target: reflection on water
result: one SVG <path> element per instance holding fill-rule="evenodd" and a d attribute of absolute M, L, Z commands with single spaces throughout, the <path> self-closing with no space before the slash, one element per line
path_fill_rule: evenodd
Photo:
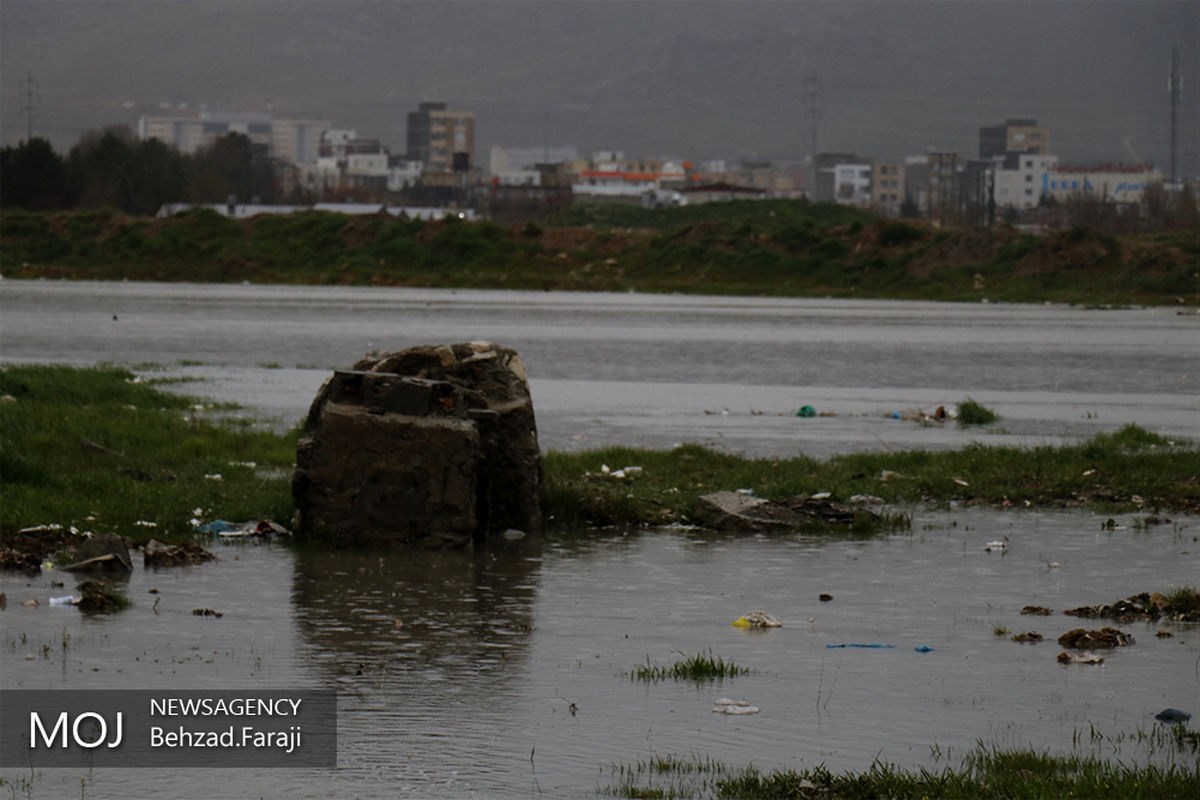
<path fill-rule="evenodd" d="M 8 599 L 0 659 L 6 687 L 173 688 L 335 687 L 340 693 L 338 770 L 265 774 L 195 771 L 185 785 L 158 770 L 107 771 L 88 777 L 87 797 L 160 796 L 433 797 L 586 796 L 606 781 L 605 766 L 657 754 L 698 755 L 764 767 L 864 769 L 876 758 L 903 766 L 930 765 L 936 748 L 952 761 L 978 741 L 1068 752 L 1094 727 L 1111 737 L 1154 727 L 1153 713 L 1170 706 L 1200 713 L 1200 629 L 1195 625 L 1122 623 L 1138 644 L 1107 653 L 1101 666 L 1058 665 L 1056 637 L 1081 622 L 1068 616 L 1026 617 L 1019 612 L 1027 603 L 1063 609 L 1196 582 L 1200 561 L 1195 520 L 1135 531 L 1127 518 L 1113 531 L 1092 514 L 973 511 L 917 514 L 912 534 L 858 540 L 787 535 L 739 537 L 692 531 L 560 535 L 504 543 L 480 552 L 334 553 L 273 545 L 220 547 L 220 562 L 173 570 L 135 570 L 127 586 L 136 606 L 120 615 L 89 617 L 58 607 L 23 608 L 22 598 L 62 593 L 50 583 L 62 575 L 0 577 Z M 714 685 L 634 682 L 628 673 L 648 659 L 661 664 L 707 650 L 752 672 Z M 765 609 L 785 622 L 780 629 L 748 633 L 729 624 L 752 607 Z M 35 797 L 78 790 L 80 775 L 63 771 L 39 775 Z M 1189 763 L 1128 741 L 1103 745 L 1125 760 Z M 763 710 L 748 718 L 712 714 L 712 701 L 722 695 L 747 700 Z M 994 631 L 1040 631 L 1048 641 L 1023 646 Z M 893 643 L 890 649 L 829 648 L 830 643 Z M 194 617 L 195 606 L 222 610 L 221 619 Z M 988 552 L 986 543 L 1001 537 L 1008 547 Z"/>

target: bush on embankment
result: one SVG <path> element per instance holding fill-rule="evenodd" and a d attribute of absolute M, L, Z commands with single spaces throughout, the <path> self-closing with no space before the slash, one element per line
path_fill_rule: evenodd
<path fill-rule="evenodd" d="M 436 221 L 411 220 L 383 214 L 349 216 L 317 210 L 232 220 L 203 207 L 164 218 L 129 217 L 110 210 L 37 213 L 8 209 L 0 219 L 0 273 L 6 277 L 159 280 L 660 292 L 778 296 L 814 296 L 1096 304 L 1197 304 L 1197 241 L 1183 233 L 1114 238 L 1082 227 L 1039 237 L 1004 227 L 939 230 L 919 221 L 889 221 L 840 205 L 764 199 L 653 210 L 618 206 L 576 206 L 542 223 L 503 227 L 488 221 L 470 222 L 451 217 Z"/>

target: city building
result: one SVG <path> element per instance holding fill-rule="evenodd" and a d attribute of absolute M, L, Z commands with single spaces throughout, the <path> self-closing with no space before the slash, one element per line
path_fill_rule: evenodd
<path fill-rule="evenodd" d="M 872 186 L 873 168 L 870 163 L 839 163 L 834 166 L 834 198 L 837 203 L 843 205 L 849 205 L 864 208 L 872 204 Z"/>
<path fill-rule="evenodd" d="M 1017 158 L 1012 168 L 995 169 L 993 177 L 993 196 L 995 208 L 999 210 L 1013 210 L 1021 212 L 1037 207 L 1041 201 L 1046 174 L 1057 165 L 1057 156 L 1047 155 L 1026 154 Z"/>
<path fill-rule="evenodd" d="M 470 171 L 474 166 L 475 119 L 473 112 L 449 111 L 444 102 L 421 102 L 417 111 L 408 113 L 406 129 L 407 137 L 406 158 L 424 163 L 433 171 Z"/>
<path fill-rule="evenodd" d="M 926 206 L 923 210 L 930 219 L 946 222 L 960 211 L 963 194 L 959 176 L 964 166 L 962 159 L 956 152 L 940 151 L 930 151 L 927 156 L 928 174 L 926 196 Z"/>
<path fill-rule="evenodd" d="M 901 204 L 906 197 L 905 174 L 904 165 L 897 163 L 878 163 L 873 165 L 871 179 L 871 205 L 889 216 L 898 216 Z"/>
<path fill-rule="evenodd" d="M 1038 126 L 1035 119 L 1016 118 L 1007 120 L 1003 125 L 984 127 L 980 128 L 979 159 L 990 160 L 998 156 L 1028 153 L 1046 155 L 1050 153 L 1050 136 L 1048 128 Z"/>
<path fill-rule="evenodd" d="M 258 150 L 269 158 L 299 164 L 311 164 L 316 162 L 322 133 L 331 126 L 326 120 L 311 120 L 276 119 L 268 113 L 213 111 L 205 111 L 182 115 L 141 115 L 136 126 L 139 139 L 157 139 L 176 148 L 183 154 L 192 154 L 227 134 L 234 133 L 245 135 Z"/>

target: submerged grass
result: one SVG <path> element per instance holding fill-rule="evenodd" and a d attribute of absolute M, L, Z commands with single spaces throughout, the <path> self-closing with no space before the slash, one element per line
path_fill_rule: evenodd
<path fill-rule="evenodd" d="M 90 530 L 118 532 L 134 541 L 187 539 L 194 510 L 200 508 L 205 519 L 272 519 L 285 523 L 293 516 L 290 482 L 299 431 L 280 435 L 243 421 L 223 420 L 210 406 L 142 382 L 124 368 L 21 365 L 0 369 L 0 475 L 4 501 L 0 506 L 0 535 L 33 525 L 55 523 Z M 850 454 L 822 461 L 803 456 L 787 459 L 748 459 L 690 444 L 670 450 L 610 448 L 574 454 L 547 453 L 541 508 L 552 529 L 696 523 L 696 501 L 701 495 L 720 490 L 750 489 L 763 498 L 780 499 L 826 491 L 843 503 L 856 494 L 875 495 L 896 506 L 952 501 L 1044 507 L 1084 507 L 1111 512 L 1143 509 L 1200 510 L 1200 451 L 1194 443 L 1178 443 L 1131 425 L 1077 444 L 1026 449 L 972 444 L 958 451 Z M 909 514 L 893 511 L 853 532 L 866 534 L 910 528 Z"/>
<path fill-rule="evenodd" d="M 994 422 L 999 419 L 999 415 L 969 397 L 958 405 L 958 424 L 963 425 L 982 425 Z"/>
<path fill-rule="evenodd" d="M 1179 798 L 1200 796 L 1200 772 L 1194 767 L 1141 765 L 1076 753 L 1060 755 L 1026 749 L 1002 749 L 980 743 L 953 768 L 905 770 L 877 762 L 865 771 L 835 774 L 822 765 L 807 770 L 762 770 L 752 765 L 734 767 L 707 759 L 666 756 L 609 768 L 618 781 L 600 790 L 609 795 L 634 798 L 647 797 L 714 798 L 718 800 L 814 800 L 824 798 L 843 800 L 921 800 L 943 798 L 979 800 L 1125 800 L 1129 798 Z M 1159 732 L 1141 736 L 1195 740 L 1196 733 Z"/>
<path fill-rule="evenodd" d="M 669 665 L 652 664 L 648 654 L 646 664 L 635 667 L 629 674 L 631 679 L 649 682 L 656 682 L 670 679 L 700 682 L 711 682 L 750 673 L 748 668 L 738 666 L 732 661 L 726 662 L 722 657 L 714 657 L 710 648 L 707 654 L 702 652 L 692 656 L 687 656 Z"/>

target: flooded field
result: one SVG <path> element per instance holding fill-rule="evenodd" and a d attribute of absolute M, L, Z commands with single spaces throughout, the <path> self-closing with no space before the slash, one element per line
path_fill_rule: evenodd
<path fill-rule="evenodd" d="M 1154 713 L 1169 706 L 1200 714 L 1200 629 L 1194 624 L 1120 623 L 1136 644 L 1103 653 L 1101 664 L 1058 664 L 1056 637 L 1081 623 L 1061 610 L 1196 583 L 1200 570 L 1200 522 L 1190 517 L 1147 526 L 1142 514 L 1108 518 L 1086 513 L 916 508 L 910 533 L 863 539 L 793 535 L 735 537 L 681 529 L 632 533 L 569 531 L 498 544 L 479 552 L 335 553 L 270 544 L 212 544 L 220 561 L 192 567 L 135 570 L 123 587 L 135 605 L 120 614 L 92 616 L 47 601 L 71 590 L 73 576 L 0 574 L 3 688 L 337 689 L 340 694 L 337 770 L 5 770 L 3 788 L 18 797 L 326 797 L 391 798 L 587 797 L 617 782 L 610 766 L 656 755 L 694 756 L 767 768 L 865 769 L 877 760 L 905 767 L 951 765 L 978 742 L 1194 767 L 1195 757 L 1164 751 L 1137 734 L 1155 730 Z M 754 455 L 959 447 L 971 441 L 1031 443 L 1071 440 L 1132 422 L 1168 436 L 1200 435 L 1198 320 L 1164 310 L 1092 311 L 1062 308 L 637 296 L 4 281 L 0 288 L 0 360 L 135 364 L 144 374 L 197 377 L 182 390 L 237 402 L 281 428 L 296 424 L 329 369 L 351 365 L 366 349 L 487 338 L 517 348 L 528 367 L 544 450 L 698 441 Z M 751 671 L 713 684 L 634 681 L 632 669 L 709 651 Z M 958 402 L 969 395 L 1002 414 L 1001 423 L 981 431 L 891 420 L 890 411 Z M 781 628 L 747 632 L 729 624 L 750 609 L 764 609 L 784 622 Z M 751 702 L 761 712 L 741 717 L 711 713 L 721 696 Z M 837 416 L 798 419 L 794 409 L 807 403 Z M 1052 617 L 1022 616 L 1026 604 L 1053 608 Z M 1047 640 L 1019 645 L 1010 636 L 1032 630 Z M 835 647 L 854 643 L 889 643 L 889 648 Z"/>
<path fill-rule="evenodd" d="M 801 451 L 817 457 L 855 450 L 959 447 L 977 437 L 991 443 L 1032 444 L 1076 439 L 1135 423 L 1167 436 L 1196 437 L 1200 431 L 1200 316 L 1180 316 L 1170 309 L 1087 310 L 1068 307 L 654 295 L 33 281 L 7 281 L 0 288 L 0 360 L 159 365 L 167 374 L 201 378 L 182 390 L 240 404 L 284 429 L 297 423 L 330 370 L 349 367 L 370 349 L 398 350 L 418 344 L 487 340 L 517 349 L 527 366 L 543 449 L 574 450 L 633 443 L 659 448 L 692 441 L 754 455 L 785 455 Z M 957 403 L 969 396 L 1001 413 L 1003 421 L 985 430 L 919 426 L 890 418 L 893 413 Z M 793 416 L 806 403 L 825 416 L 804 420 Z"/>
<path fill-rule="evenodd" d="M 337 770 L 194 770 L 183 784 L 174 770 L 41 771 L 34 796 L 58 796 L 88 782 L 86 796 L 450 797 L 586 796 L 614 781 L 608 766 L 654 755 L 698 756 L 768 768 L 864 769 L 877 759 L 905 766 L 947 764 L 979 741 L 1063 752 L 1093 752 L 1188 765 L 1187 755 L 1147 751 L 1134 734 L 1154 729 L 1153 714 L 1166 707 L 1200 709 L 1200 632 L 1195 624 L 1122 623 L 1137 644 L 1105 653 L 1101 665 L 1058 664 L 1056 637 L 1082 623 L 1061 610 L 1190 583 L 1200 571 L 1200 530 L 1193 520 L 1142 529 L 1103 530 L 1103 519 L 1087 514 L 970 511 L 917 514 L 912 533 L 864 540 L 799 536 L 730 537 L 695 531 L 565 535 L 507 543 L 481 553 L 360 554 L 296 551 L 278 544 L 218 546 L 220 561 L 197 567 L 135 571 L 125 587 L 135 606 L 112 617 L 45 605 L 62 573 L 0 579 L 8 600 L 1 657 L 5 688 L 336 688 L 340 695 Z M 751 671 L 713 684 L 633 681 L 629 674 L 637 666 L 710 651 Z M 782 628 L 747 632 L 729 623 L 755 607 L 781 619 Z M 762 710 L 746 718 L 713 714 L 713 702 L 722 696 L 747 700 Z M 1032 629 L 1047 641 L 1019 645 L 1009 635 Z M 1049 618 L 1019 614 L 1030 603 L 1055 609 Z M 829 645 L 879 642 L 894 648 L 837 648 Z M 218 610 L 221 618 L 193 616 L 197 606 Z M 37 609 L 19 605 L 27 597 L 42 599 Z"/>

